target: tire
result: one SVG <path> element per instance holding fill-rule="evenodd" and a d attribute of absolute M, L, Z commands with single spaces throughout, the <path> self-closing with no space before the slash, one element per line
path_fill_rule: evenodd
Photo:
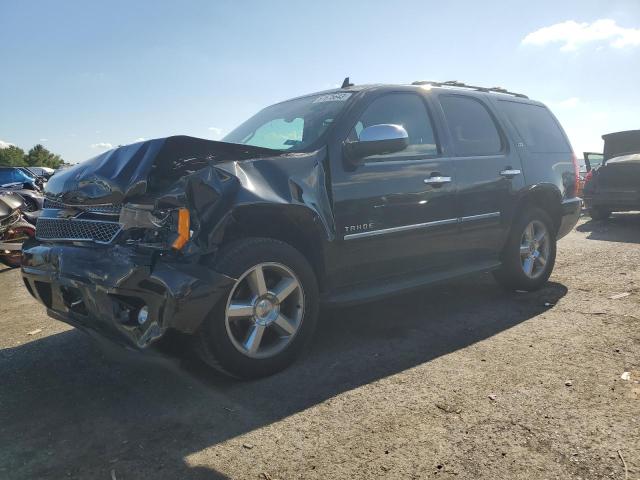
<path fill-rule="evenodd" d="M 612 212 L 603 207 L 591 207 L 589 210 L 589 214 L 592 219 L 597 221 L 606 220 L 609 218 Z"/>
<path fill-rule="evenodd" d="M 543 286 L 548 280 L 554 267 L 556 254 L 556 238 L 554 224 L 546 212 L 537 208 L 527 208 L 514 222 L 502 254 L 502 265 L 500 269 L 493 272 L 496 279 L 504 288 L 510 291 L 517 290 L 534 291 Z M 531 234 L 529 229 L 533 225 L 534 237 L 539 237 L 544 227 L 546 234 L 537 244 L 532 244 L 528 239 Z M 524 250 L 529 247 L 528 253 Z"/>
<path fill-rule="evenodd" d="M 197 352 L 203 361 L 220 372 L 238 378 L 249 379 L 271 375 L 289 366 L 300 354 L 313 335 L 317 321 L 319 296 L 317 282 L 313 269 L 304 256 L 290 245 L 277 240 L 265 238 L 250 238 L 240 240 L 223 247 L 216 257 L 212 266 L 216 271 L 237 279 L 233 287 L 214 308 L 197 333 L 195 339 Z M 262 274 L 263 282 L 257 281 L 258 271 Z"/>

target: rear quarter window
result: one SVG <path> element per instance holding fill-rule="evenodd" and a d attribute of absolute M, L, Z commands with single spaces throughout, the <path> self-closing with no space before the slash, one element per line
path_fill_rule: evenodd
<path fill-rule="evenodd" d="M 572 151 L 558 123 L 546 107 L 537 105 L 501 100 L 499 103 L 525 144 L 532 152 L 539 153 L 569 153 Z"/>

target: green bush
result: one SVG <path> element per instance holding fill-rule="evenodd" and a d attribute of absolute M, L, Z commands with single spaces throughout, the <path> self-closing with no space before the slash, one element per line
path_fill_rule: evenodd
<path fill-rule="evenodd" d="M 26 153 L 21 148 L 14 146 L 10 146 L 7 148 L 0 149 L 0 166 L 34 166 L 47 167 L 56 169 L 63 165 L 64 161 L 60 156 L 53 153 L 48 150 L 41 144 L 37 144 Z"/>

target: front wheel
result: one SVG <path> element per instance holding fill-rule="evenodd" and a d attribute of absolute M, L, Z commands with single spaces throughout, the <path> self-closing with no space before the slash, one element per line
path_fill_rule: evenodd
<path fill-rule="evenodd" d="M 215 270 L 237 279 L 226 297 L 216 305 L 198 333 L 196 339 L 197 351 L 205 362 L 223 373 L 240 378 L 254 378 L 270 375 L 288 366 L 299 355 L 315 329 L 318 307 L 318 288 L 313 270 L 303 255 L 288 244 L 276 240 L 264 238 L 251 238 L 232 243 L 220 251 L 213 266 Z"/>
<path fill-rule="evenodd" d="M 502 265 L 500 269 L 494 272 L 495 279 L 504 287 L 509 290 L 523 290 L 530 291 L 538 289 L 548 281 L 555 263 L 556 251 L 556 238 L 553 223 L 547 213 L 540 209 L 534 208 L 525 211 L 516 220 L 513 225 L 502 255 Z"/>

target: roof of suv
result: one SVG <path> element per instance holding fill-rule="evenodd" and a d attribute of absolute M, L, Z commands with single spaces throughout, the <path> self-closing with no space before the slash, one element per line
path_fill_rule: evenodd
<path fill-rule="evenodd" d="M 521 99 L 529 103 L 540 104 L 540 102 L 529 99 L 526 95 L 509 91 L 501 87 L 483 87 L 471 85 L 456 81 L 437 82 L 435 81 L 417 81 L 410 84 L 373 84 L 351 85 L 344 87 L 315 92 L 296 97 L 290 100 L 323 94 L 327 94 L 343 92 L 352 92 L 354 93 L 369 90 L 396 90 L 400 88 L 404 89 L 443 90 L 462 92 L 473 95 L 480 95 L 487 94 Z"/>

